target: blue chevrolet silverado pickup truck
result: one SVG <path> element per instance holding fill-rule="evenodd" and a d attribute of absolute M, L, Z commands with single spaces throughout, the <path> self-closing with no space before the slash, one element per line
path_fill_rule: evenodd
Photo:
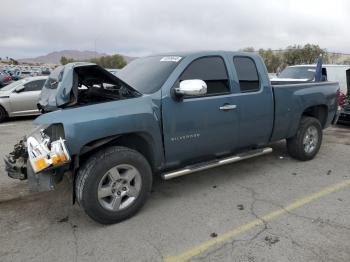
<path fill-rule="evenodd" d="M 74 63 L 56 68 L 45 83 L 38 107 L 45 113 L 34 121 L 39 126 L 19 142 L 5 160 L 7 173 L 10 177 L 28 181 L 32 188 L 40 191 L 54 189 L 65 173 L 72 177 L 73 197 L 91 218 L 103 224 L 115 223 L 133 216 L 144 204 L 150 192 L 154 175 L 159 175 L 165 180 L 210 168 L 269 153 L 273 150 L 266 145 L 286 138 L 289 155 L 303 161 L 313 159 L 321 146 L 323 129 L 329 126 L 336 117 L 338 84 L 330 82 L 271 85 L 265 65 L 259 56 L 252 53 L 217 51 L 156 55 L 137 59 L 114 75 L 95 64 L 85 63 Z"/>

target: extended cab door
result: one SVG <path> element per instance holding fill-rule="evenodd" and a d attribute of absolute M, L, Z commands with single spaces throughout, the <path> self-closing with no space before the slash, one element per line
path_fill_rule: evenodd
<path fill-rule="evenodd" d="M 192 160 L 198 161 L 230 153 L 236 147 L 238 130 L 238 114 L 235 107 L 236 100 L 232 95 L 231 91 L 228 71 L 223 57 L 219 56 L 210 56 L 206 57 L 200 57 L 190 62 L 178 77 L 172 89 L 179 85 L 180 81 L 194 79 L 200 79 L 206 82 L 207 86 L 207 94 L 203 96 L 193 97 L 184 97 L 180 100 L 171 95 L 171 89 L 169 95 L 163 96 L 162 103 L 162 112 L 165 153 L 166 161 L 168 165 L 175 165 L 188 162 Z"/>
<path fill-rule="evenodd" d="M 238 100 L 239 112 L 239 120 L 240 124 L 239 128 L 238 139 L 240 148 L 253 147 L 264 145 L 269 142 L 272 131 L 274 118 L 274 103 L 272 90 L 266 69 L 260 57 L 256 56 L 257 55 L 245 56 L 239 55 L 231 57 L 233 65 L 233 74 L 235 75 L 233 83 Z"/>

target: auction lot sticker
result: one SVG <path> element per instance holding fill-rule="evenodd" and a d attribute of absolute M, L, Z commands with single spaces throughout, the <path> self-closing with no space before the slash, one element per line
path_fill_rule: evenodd
<path fill-rule="evenodd" d="M 178 56 L 166 56 L 160 59 L 162 60 L 159 61 L 164 62 L 176 62 L 180 61 L 182 57 Z"/>

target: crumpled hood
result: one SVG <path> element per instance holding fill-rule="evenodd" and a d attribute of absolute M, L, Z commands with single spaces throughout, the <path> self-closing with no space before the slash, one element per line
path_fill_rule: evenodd
<path fill-rule="evenodd" d="M 90 84 L 105 82 L 104 83 L 117 85 L 121 83 L 133 92 L 138 92 L 120 79 L 103 68 L 93 63 L 78 62 L 76 63 L 70 63 L 66 65 L 57 67 L 56 69 L 52 71 L 43 88 L 39 100 L 39 108 L 45 111 L 52 111 L 58 108 L 68 106 L 75 103 L 78 99 L 78 89 L 80 83 L 81 85 L 80 77 L 83 73 L 85 80 L 87 77 Z"/>

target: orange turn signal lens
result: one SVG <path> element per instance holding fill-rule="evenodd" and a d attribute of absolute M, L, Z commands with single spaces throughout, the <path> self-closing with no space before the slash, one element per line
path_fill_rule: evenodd
<path fill-rule="evenodd" d="M 65 161 L 67 160 L 67 156 L 66 158 L 65 154 L 61 154 L 60 157 L 60 161 L 64 162 Z"/>
<path fill-rule="evenodd" d="M 35 161 L 34 163 L 37 170 L 41 170 L 47 167 L 48 166 L 46 162 L 46 159 L 45 158 L 41 158 L 36 160 Z"/>
<path fill-rule="evenodd" d="M 51 161 L 52 165 L 56 165 L 63 162 L 67 161 L 67 158 L 65 154 L 63 153 L 61 154 L 54 154 L 50 156 Z"/>
<path fill-rule="evenodd" d="M 52 164 L 55 165 L 59 163 L 60 162 L 60 158 L 56 155 L 52 155 L 51 158 Z"/>

